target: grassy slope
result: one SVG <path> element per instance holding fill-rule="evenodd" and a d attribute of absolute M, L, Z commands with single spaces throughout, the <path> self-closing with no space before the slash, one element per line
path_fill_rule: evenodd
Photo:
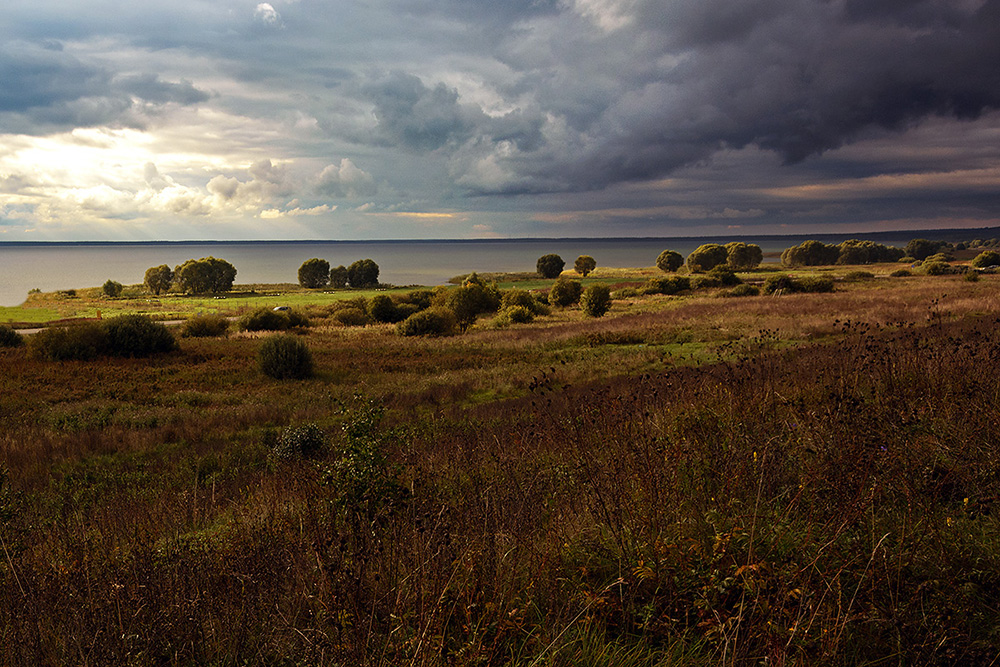
<path fill-rule="evenodd" d="M 182 341 L 181 352 L 153 359 L 47 364 L 28 359 L 23 350 L 0 350 L 0 461 L 10 474 L 0 493 L 0 604 L 3 663 L 199 663 L 307 661 L 319 664 L 760 664 L 860 664 L 887 658 L 902 664 L 989 663 L 997 637 L 1000 536 L 991 506 L 1000 495 L 997 386 L 991 370 L 1000 358 L 998 277 L 972 283 L 950 276 L 842 284 L 834 294 L 722 299 L 712 294 L 617 301 L 609 317 L 589 321 L 572 309 L 506 331 L 479 325 L 461 337 L 425 340 L 401 339 L 388 327 L 312 329 L 306 337 L 320 370 L 314 380 L 275 383 L 256 372 L 254 336 Z M 267 455 L 282 427 L 315 421 L 344 447 L 343 422 L 370 410 L 355 394 L 375 399 L 388 410 L 382 425 L 361 429 L 396 466 L 336 467 L 335 450 L 317 463 L 280 463 Z M 397 476 L 406 494 L 395 494 L 382 475 Z M 355 481 L 364 492 L 345 500 Z"/>

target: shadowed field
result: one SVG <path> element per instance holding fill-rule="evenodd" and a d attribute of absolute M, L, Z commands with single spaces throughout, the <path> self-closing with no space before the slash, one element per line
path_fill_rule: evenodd
<path fill-rule="evenodd" d="M 0 349 L 0 662 L 14 664 L 733 665 L 992 664 L 1000 654 L 1000 507 L 1000 384 L 1000 280 L 990 274 L 973 283 L 954 275 L 839 283 L 834 293 L 724 299 L 711 290 L 680 297 L 644 296 L 622 299 L 600 320 L 558 307 L 534 323 L 495 330 L 483 319 L 460 337 L 400 338 L 392 326 L 343 327 L 324 317 L 323 304 L 312 305 L 313 326 L 300 335 L 312 351 L 317 373 L 306 381 L 273 381 L 256 370 L 261 333 L 181 340 L 179 351 L 147 359 L 51 362 L 32 359 L 24 349 Z M 315 424 L 324 435 L 319 449 L 301 457 L 285 454 L 304 424 Z"/>

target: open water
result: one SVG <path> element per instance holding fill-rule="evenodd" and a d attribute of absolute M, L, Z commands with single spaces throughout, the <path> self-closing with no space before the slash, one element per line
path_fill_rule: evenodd
<path fill-rule="evenodd" d="M 380 282 L 402 285 L 436 285 L 446 283 L 449 278 L 471 272 L 534 271 L 537 258 L 546 253 L 558 253 L 570 268 L 579 254 L 593 255 L 599 266 L 642 267 L 652 266 L 661 251 L 670 248 L 685 256 L 702 243 L 740 241 L 759 244 L 765 253 L 777 253 L 810 237 L 836 243 L 846 237 L 807 236 L 764 236 L 753 238 L 528 239 L 429 241 L 296 241 L 100 243 L 0 243 L 0 307 L 22 304 L 31 288 L 48 291 L 99 286 L 110 278 L 126 285 L 141 283 L 147 268 L 163 264 L 173 267 L 188 259 L 214 256 L 231 262 L 237 269 L 236 283 L 296 283 L 298 267 L 312 256 L 328 260 L 332 266 L 348 265 L 357 259 L 371 258 L 380 266 Z M 904 245 L 914 235 L 901 233 L 899 238 L 878 238 L 881 243 Z"/>

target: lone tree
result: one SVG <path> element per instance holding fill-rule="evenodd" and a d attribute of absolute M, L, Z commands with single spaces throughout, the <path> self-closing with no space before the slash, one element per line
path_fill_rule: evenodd
<path fill-rule="evenodd" d="M 596 261 L 592 256 L 586 255 L 581 255 L 576 259 L 574 267 L 575 271 L 585 277 L 596 268 Z"/>
<path fill-rule="evenodd" d="M 596 284 L 588 287 L 582 294 L 580 298 L 581 309 L 590 317 L 602 317 L 610 310 L 612 303 L 609 286 L 602 284 Z"/>
<path fill-rule="evenodd" d="M 217 293 L 231 290 L 237 271 L 235 267 L 227 261 L 211 257 L 188 260 L 175 268 L 175 279 L 184 292 L 197 294 L 210 292 Z"/>
<path fill-rule="evenodd" d="M 330 281 L 330 266 L 327 260 L 316 258 L 312 258 L 305 261 L 300 267 L 298 271 L 298 281 L 301 286 L 307 288 L 319 288 L 324 286 Z"/>
<path fill-rule="evenodd" d="M 174 273 L 167 264 L 151 267 L 145 272 L 144 281 L 146 288 L 155 295 L 168 291 L 174 279 Z"/>
<path fill-rule="evenodd" d="M 122 293 L 123 289 L 123 285 L 116 281 L 109 279 L 102 286 L 103 293 L 107 296 L 113 298 L 119 297 Z"/>
<path fill-rule="evenodd" d="M 377 264 L 371 259 L 366 259 L 353 262 L 347 269 L 348 279 L 350 286 L 356 288 L 373 286 L 378 284 L 379 268 Z"/>
<path fill-rule="evenodd" d="M 729 268 L 735 270 L 747 270 L 755 268 L 763 261 L 763 253 L 760 247 L 755 244 L 748 244 L 741 242 L 732 242 L 725 245 L 727 253 L 727 263 Z"/>
<path fill-rule="evenodd" d="M 661 252 L 656 261 L 656 266 L 665 273 L 669 273 L 677 271 L 684 264 L 684 259 L 681 254 L 668 249 Z"/>
<path fill-rule="evenodd" d="M 335 288 L 343 288 L 347 286 L 348 280 L 348 269 L 342 265 L 341 265 L 331 269 L 329 278 L 331 286 Z"/>
<path fill-rule="evenodd" d="M 565 265 L 565 263 L 559 255 L 555 254 L 545 254 L 537 260 L 536 267 L 537 272 L 544 278 L 551 279 L 558 277 L 561 273 Z"/>
<path fill-rule="evenodd" d="M 728 261 L 728 252 L 725 246 L 718 244 L 711 243 L 701 245 L 688 256 L 687 263 L 690 270 L 694 272 L 705 272 L 709 271 L 713 268 Z"/>

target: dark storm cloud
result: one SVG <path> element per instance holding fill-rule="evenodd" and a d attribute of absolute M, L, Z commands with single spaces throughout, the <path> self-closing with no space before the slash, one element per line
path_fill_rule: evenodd
<path fill-rule="evenodd" d="M 526 45 L 510 42 L 503 57 L 523 75 L 521 81 L 542 111 L 561 118 L 572 131 L 511 155 L 492 157 L 509 174 L 508 182 L 466 180 L 473 190 L 510 192 L 601 188 L 615 182 L 653 178 L 711 156 L 720 149 L 754 145 L 779 154 L 788 164 L 840 147 L 874 131 L 902 132 L 930 116 L 973 119 L 1000 104 L 1000 0 L 985 2 L 819 2 L 815 0 L 680 0 L 671 3 L 649 2 L 637 7 L 630 23 L 618 30 L 585 32 L 570 16 L 544 26 L 551 34 Z M 472 134 L 482 147 L 484 138 L 497 140 L 490 118 Z"/>
<path fill-rule="evenodd" d="M 197 104 L 208 99 L 208 95 L 186 81 L 175 83 L 164 81 L 156 74 L 146 74 L 118 76 L 105 68 L 85 63 L 63 50 L 56 41 L 42 44 L 24 43 L 8 43 L 0 51 L 0 114 L 5 114 L 6 129 L 29 134 L 105 124 L 130 126 L 141 125 L 142 121 L 135 108 L 135 101 L 155 105 L 173 103 L 183 105 Z"/>

